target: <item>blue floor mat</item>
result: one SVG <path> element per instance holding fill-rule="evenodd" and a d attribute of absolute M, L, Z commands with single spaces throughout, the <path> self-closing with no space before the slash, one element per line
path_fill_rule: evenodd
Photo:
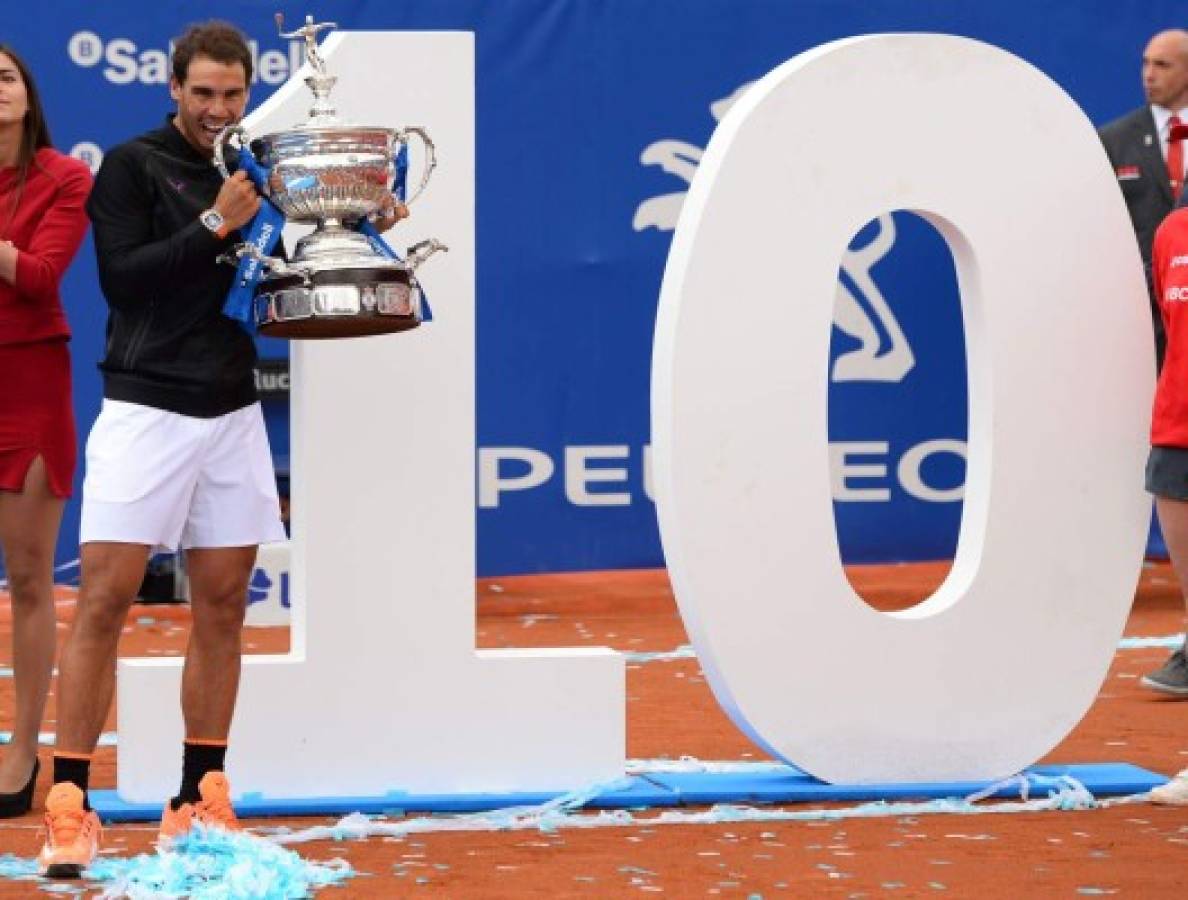
<path fill-rule="evenodd" d="M 672 807 L 684 804 L 745 803 L 835 802 L 918 799 L 963 798 L 991 786 L 988 782 L 847 785 L 824 783 L 792 767 L 774 767 L 770 770 L 743 772 L 643 772 L 630 777 L 626 786 L 598 794 L 585 806 L 599 809 L 619 808 Z M 270 798 L 251 793 L 235 800 L 236 812 L 243 818 L 257 817 L 342 815 L 353 812 L 398 814 L 409 812 L 477 812 L 543 803 L 562 795 L 548 792 L 490 794 L 413 794 L 395 791 L 382 796 L 364 797 Z M 1044 797 L 1062 776 L 1074 777 L 1096 797 L 1142 793 L 1168 781 L 1166 777 L 1123 762 L 1075 765 L 1035 766 L 1026 771 L 1032 797 Z M 162 803 L 128 803 L 113 790 L 91 791 L 90 801 L 105 822 L 153 821 L 160 817 Z M 1021 786 L 1017 780 L 991 795 L 997 798 L 1019 798 Z"/>

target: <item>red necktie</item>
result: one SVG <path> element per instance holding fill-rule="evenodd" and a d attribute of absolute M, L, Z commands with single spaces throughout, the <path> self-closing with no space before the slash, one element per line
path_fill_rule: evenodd
<path fill-rule="evenodd" d="M 1169 118 L 1169 143 L 1167 155 L 1167 165 L 1169 173 L 1173 198 L 1178 199 L 1184 184 L 1184 170 L 1183 143 L 1181 139 L 1172 133 L 1182 124 L 1178 116 L 1174 115 Z"/>

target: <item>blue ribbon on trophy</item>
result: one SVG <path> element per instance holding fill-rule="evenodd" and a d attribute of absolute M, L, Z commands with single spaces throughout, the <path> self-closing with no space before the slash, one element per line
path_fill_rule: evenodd
<path fill-rule="evenodd" d="M 407 190 L 407 175 L 409 163 L 408 145 L 403 142 L 394 160 L 395 177 L 394 181 L 393 192 L 396 200 L 401 203 L 406 202 Z"/>
<path fill-rule="evenodd" d="M 407 175 L 409 164 L 408 144 L 402 144 L 394 159 L 395 175 L 392 192 L 398 202 L 403 203 L 407 195 Z M 376 252 L 388 258 L 403 262 L 402 258 L 385 241 L 369 220 L 361 219 L 355 229 L 367 237 Z M 422 322 L 429 322 L 434 320 L 425 290 L 421 289 L 421 300 Z"/>
<path fill-rule="evenodd" d="M 264 194 L 268 174 L 245 144 L 238 152 L 238 166 L 254 184 L 262 196 L 258 211 L 242 231 L 247 243 L 256 247 L 264 257 L 270 255 L 281 237 L 286 219 L 284 215 Z M 254 336 L 256 332 L 256 318 L 254 312 L 254 299 L 255 289 L 264 276 L 264 268 L 258 257 L 244 256 L 239 261 L 234 282 L 225 300 L 222 312 Z"/>
<path fill-rule="evenodd" d="M 282 211 L 267 197 L 266 188 L 269 173 L 259 162 L 245 142 L 238 150 L 238 166 L 254 184 L 261 196 L 261 203 L 256 214 L 241 231 L 247 243 L 254 246 L 262 256 L 270 256 L 281 238 L 286 219 Z M 265 276 L 264 266 L 256 256 L 244 255 L 239 260 L 234 282 L 224 302 L 222 312 L 254 336 L 256 332 L 255 297 L 256 289 Z M 364 218 L 355 223 L 355 229 L 367 237 L 374 250 L 383 257 L 404 262 L 382 237 L 371 222 Z M 395 175 L 392 193 L 398 202 L 403 202 L 407 194 L 408 146 L 403 144 L 394 159 Z M 434 320 L 428 299 L 418 284 L 421 294 L 421 321 L 426 322 Z M 289 185 L 290 189 L 299 189 L 301 185 Z"/>

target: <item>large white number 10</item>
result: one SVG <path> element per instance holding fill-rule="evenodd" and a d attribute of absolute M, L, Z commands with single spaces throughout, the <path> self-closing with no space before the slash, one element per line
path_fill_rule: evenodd
<path fill-rule="evenodd" d="M 1083 714 L 1102 679 L 1134 587 L 1148 505 L 1139 486 L 1153 367 L 1142 274 L 1125 211 L 1089 122 L 1045 76 L 1002 51 L 955 37 L 900 35 L 847 40 L 803 54 L 764 78 L 730 111 L 710 143 L 681 215 L 660 300 L 653 386 L 655 485 L 666 556 L 682 613 L 714 691 L 736 723 L 763 747 L 829 781 L 930 780 L 1006 776 L 1049 750 Z M 448 160 L 407 233 L 445 237 L 455 250 L 429 276 L 440 318 L 414 334 L 301 347 L 295 350 L 293 652 L 248 661 L 232 741 L 237 785 L 273 797 L 560 789 L 622 773 L 624 670 L 619 656 L 599 649 L 474 651 L 473 45 L 466 35 L 362 33 L 328 39 L 344 117 L 393 125 L 428 124 Z M 969 358 L 970 415 L 967 493 L 956 564 L 938 594 L 906 614 L 881 615 L 862 603 L 843 577 L 830 505 L 826 404 L 829 333 L 838 262 L 851 236 L 872 217 L 898 207 L 920 211 L 947 237 L 957 265 Z M 125 660 L 119 669 L 119 791 L 126 800 L 160 800 L 176 782 L 180 737 L 177 660 Z M 274 131 L 304 118 L 305 96 L 294 82 L 255 115 Z"/>
<path fill-rule="evenodd" d="M 1149 507 L 1140 486 L 1153 375 L 1150 329 L 1141 268 L 1125 208 L 1093 129 L 1081 110 L 1046 76 L 1008 53 L 973 41 L 940 35 L 884 35 L 842 40 L 798 56 L 759 81 L 723 119 L 704 156 L 682 212 L 666 270 L 656 331 L 652 395 L 655 487 L 665 554 L 680 608 L 714 693 L 739 727 L 769 751 L 828 781 L 913 781 L 1000 777 L 1015 772 L 1050 750 L 1085 713 L 1104 677 L 1135 586 Z M 919 212 L 946 237 L 956 262 L 968 353 L 970 419 L 967 490 L 957 556 L 951 574 L 934 596 L 904 614 L 880 614 L 858 599 L 842 572 L 831 507 L 827 431 L 828 350 L 834 286 L 843 249 L 863 223 L 894 208 Z"/>

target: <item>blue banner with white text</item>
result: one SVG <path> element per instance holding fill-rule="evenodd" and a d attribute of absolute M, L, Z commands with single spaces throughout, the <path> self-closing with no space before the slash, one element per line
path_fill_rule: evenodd
<path fill-rule="evenodd" d="M 650 491 L 649 398 L 653 325 L 663 267 L 682 200 L 715 125 L 751 82 L 803 50 L 842 37 L 873 32 L 932 31 L 970 36 L 1012 51 L 1050 75 L 1099 125 L 1143 103 L 1139 63 L 1146 39 L 1183 19 L 1183 4 L 1082 2 L 972 4 L 935 0 L 431 0 L 396 3 L 384 0 L 298 5 L 289 2 L 145 3 L 61 1 L 46 15 L 7 16 L 0 37 L 24 56 L 37 79 L 56 145 L 97 167 L 107 149 L 160 123 L 169 110 L 169 39 L 196 18 L 228 18 L 250 36 L 257 65 L 251 107 L 266 99 L 301 62 L 301 49 L 277 36 L 273 15 L 278 8 L 295 24 L 308 13 L 346 29 L 469 30 L 477 35 L 477 470 L 478 571 L 483 575 L 664 565 Z M 943 238 L 920 217 L 890 209 L 858 231 L 839 263 L 831 357 L 830 436 L 836 521 L 845 560 L 855 562 L 939 559 L 953 555 L 961 517 L 967 420 L 964 341 L 953 262 Z M 98 411 L 105 314 L 89 238 L 62 287 L 74 337 L 75 406 L 81 443 Z M 82 466 L 57 546 L 59 564 L 76 558 Z M 289 453 L 286 403 L 264 400 L 274 452 L 283 469 Z M 863 110 L 855 108 L 853 140 L 869 145 L 870 167 L 878 167 L 880 136 L 862 131 Z M 259 339 L 264 359 L 285 358 L 286 342 Z"/>

